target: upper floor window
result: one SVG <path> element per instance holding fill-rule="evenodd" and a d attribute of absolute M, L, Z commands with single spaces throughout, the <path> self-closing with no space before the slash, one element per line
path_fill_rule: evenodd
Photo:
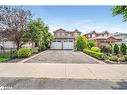
<path fill-rule="evenodd" d="M 70 32 L 68 35 L 69 36 L 71 36 Z"/>
<path fill-rule="evenodd" d="M 75 32 L 75 36 L 77 36 L 77 32 Z"/>
<path fill-rule="evenodd" d="M 92 36 L 88 35 L 89 38 Z"/>
<path fill-rule="evenodd" d="M 96 35 L 94 34 L 92 34 L 92 37 L 96 37 Z"/>
<path fill-rule="evenodd" d="M 60 36 L 60 33 L 56 33 L 56 36 Z"/>
<path fill-rule="evenodd" d="M 65 36 L 64 32 L 63 34 L 62 32 L 62 36 Z"/>

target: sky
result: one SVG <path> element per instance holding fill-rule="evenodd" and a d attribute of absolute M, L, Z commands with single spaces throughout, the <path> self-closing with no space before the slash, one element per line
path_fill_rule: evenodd
<path fill-rule="evenodd" d="M 122 22 L 122 16 L 112 16 L 112 7 L 114 6 L 23 6 L 24 9 L 32 11 L 33 19 L 39 18 L 38 17 L 42 18 L 42 19 L 49 27 L 49 31 L 51 32 L 60 28 L 67 30 L 72 31 L 76 29 L 77 29 L 83 33 L 81 34 L 84 34 L 94 30 L 97 32 L 109 31 L 111 33 L 119 32 L 123 33 L 127 33 L 127 22 Z"/>

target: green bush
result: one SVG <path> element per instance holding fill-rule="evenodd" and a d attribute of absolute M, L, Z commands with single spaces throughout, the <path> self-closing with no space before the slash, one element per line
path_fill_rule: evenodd
<path fill-rule="evenodd" d="M 96 41 L 94 40 L 88 40 L 88 44 L 90 48 L 91 48 L 95 46 L 96 46 Z"/>
<path fill-rule="evenodd" d="M 89 55 L 98 59 L 103 60 L 105 58 L 105 54 L 104 53 L 96 52 L 86 49 L 83 49 L 83 52 Z"/>
<path fill-rule="evenodd" d="M 119 60 L 117 61 L 121 62 L 125 62 L 125 58 L 123 57 L 121 57 L 117 59 Z"/>
<path fill-rule="evenodd" d="M 84 47 L 85 49 L 88 48 L 88 42 L 86 37 L 81 35 L 77 38 L 76 46 L 78 51 L 83 51 Z"/>
<path fill-rule="evenodd" d="M 116 43 L 114 46 L 114 53 L 117 54 L 119 53 L 119 47 Z"/>
<path fill-rule="evenodd" d="M 127 55 L 124 55 L 125 60 L 127 61 Z"/>
<path fill-rule="evenodd" d="M 27 57 L 31 56 L 31 50 L 27 48 L 20 48 L 17 53 L 18 57 L 24 58 Z"/>
<path fill-rule="evenodd" d="M 117 62 L 118 61 L 118 57 L 113 55 L 114 56 L 109 57 L 110 62 L 111 61 L 113 61 Z"/>
<path fill-rule="evenodd" d="M 120 50 L 121 54 L 126 55 L 126 52 L 127 48 L 125 44 L 123 42 L 121 46 L 120 45 Z"/>
<path fill-rule="evenodd" d="M 100 52 L 102 50 L 98 47 L 92 47 L 91 50 L 95 52 Z"/>

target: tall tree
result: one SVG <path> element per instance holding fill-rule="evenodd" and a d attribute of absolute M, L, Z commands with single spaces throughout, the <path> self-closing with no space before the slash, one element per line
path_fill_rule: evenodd
<path fill-rule="evenodd" d="M 22 40 L 21 34 L 20 31 L 22 28 L 26 28 L 32 16 L 31 12 L 28 10 L 24 10 L 24 9 L 20 7 L 4 6 L 0 6 L 0 24 L 2 24 L 4 28 L 2 31 L 4 31 L 2 36 L 3 38 L 7 38 L 7 39 L 12 41 L 17 45 L 17 49 L 23 45 L 24 43 Z"/>
<path fill-rule="evenodd" d="M 36 43 L 39 43 L 39 48 L 41 44 L 42 46 L 43 44 L 46 48 L 47 47 L 52 38 L 50 37 L 52 37 L 50 33 L 48 31 L 48 26 L 39 18 L 38 18 L 34 20 L 31 20 L 28 26 L 25 30 L 22 30 L 22 36 L 25 41 L 30 41 L 32 44 L 32 51 L 33 53 L 34 43 L 38 42 Z"/>
<path fill-rule="evenodd" d="M 127 21 L 127 6 L 123 5 L 125 6 L 116 6 L 112 8 L 112 12 L 113 16 L 120 15 L 124 16 L 123 17 L 123 20 L 124 22 Z"/>

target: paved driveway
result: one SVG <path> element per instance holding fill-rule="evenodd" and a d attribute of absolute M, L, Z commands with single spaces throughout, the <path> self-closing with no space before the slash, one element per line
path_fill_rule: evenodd
<path fill-rule="evenodd" d="M 28 63 L 89 63 L 94 64 L 99 63 L 97 61 L 92 58 L 89 57 L 84 54 L 85 53 L 79 52 L 75 52 L 72 50 L 49 50 L 42 52 L 42 53 L 35 57 L 25 62 Z"/>

